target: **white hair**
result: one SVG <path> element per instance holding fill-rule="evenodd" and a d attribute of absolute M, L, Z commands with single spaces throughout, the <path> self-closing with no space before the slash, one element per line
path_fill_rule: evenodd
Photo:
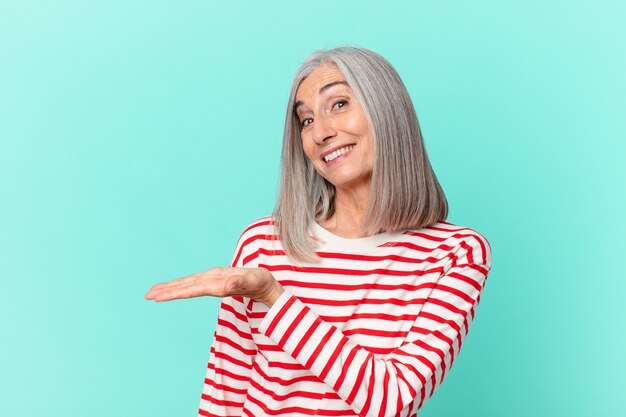
<path fill-rule="evenodd" d="M 300 66 L 294 78 L 287 107 L 282 154 L 279 192 L 273 215 L 277 234 L 287 255 L 293 259 L 308 262 L 319 262 L 315 250 L 315 243 L 309 236 L 309 227 L 314 220 L 326 220 L 333 215 L 335 208 L 335 187 L 317 172 L 304 153 L 300 131 L 300 124 L 295 109 L 295 96 L 300 83 L 323 63 L 332 63 L 341 71 L 367 116 L 374 146 L 374 157 L 370 195 L 362 232 L 368 235 L 386 232 L 418 229 L 446 219 L 448 211 L 447 200 L 428 159 L 415 110 L 407 90 L 393 66 L 379 54 L 361 47 L 346 46 L 328 50 L 314 51 Z"/>

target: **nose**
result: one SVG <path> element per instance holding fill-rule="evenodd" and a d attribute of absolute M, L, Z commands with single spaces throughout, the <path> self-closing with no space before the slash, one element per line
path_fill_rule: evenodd
<path fill-rule="evenodd" d="M 313 123 L 313 137 L 314 141 L 318 144 L 323 144 L 326 140 L 335 136 L 336 132 L 331 122 L 326 115 L 318 115 Z"/>

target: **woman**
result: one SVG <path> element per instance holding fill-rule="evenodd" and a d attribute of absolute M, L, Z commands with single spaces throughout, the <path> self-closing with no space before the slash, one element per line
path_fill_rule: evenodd
<path fill-rule="evenodd" d="M 475 312 L 492 261 L 489 242 L 476 231 L 446 222 L 447 202 L 426 155 L 416 114 L 408 94 L 395 69 L 382 56 L 363 48 L 345 47 L 315 52 L 300 66 L 293 83 L 287 110 L 279 197 L 273 215 L 254 221 L 240 236 L 231 267 L 215 269 L 154 286 L 145 297 L 157 301 L 202 296 L 223 297 L 199 410 L 201 416 L 349 415 L 370 416 L 414 416 L 442 381 L 457 356 Z"/>

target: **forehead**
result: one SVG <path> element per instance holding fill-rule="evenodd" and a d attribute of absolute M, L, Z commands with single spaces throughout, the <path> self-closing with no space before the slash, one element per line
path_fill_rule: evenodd
<path fill-rule="evenodd" d="M 345 81 L 345 78 L 340 70 L 333 63 L 323 63 L 304 79 L 300 84 L 296 92 L 296 101 L 305 101 L 309 98 L 315 97 L 319 92 L 321 88 L 331 83 L 338 81 Z"/>

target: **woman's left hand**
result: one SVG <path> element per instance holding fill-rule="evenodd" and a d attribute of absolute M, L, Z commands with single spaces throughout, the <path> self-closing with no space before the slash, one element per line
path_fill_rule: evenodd
<path fill-rule="evenodd" d="M 146 300 L 163 301 L 204 296 L 215 296 L 219 297 L 234 296 L 244 296 L 263 303 L 270 308 L 284 291 L 284 289 L 267 269 L 261 268 L 219 267 L 207 271 L 180 278 L 167 282 L 155 284 L 145 295 Z"/>

